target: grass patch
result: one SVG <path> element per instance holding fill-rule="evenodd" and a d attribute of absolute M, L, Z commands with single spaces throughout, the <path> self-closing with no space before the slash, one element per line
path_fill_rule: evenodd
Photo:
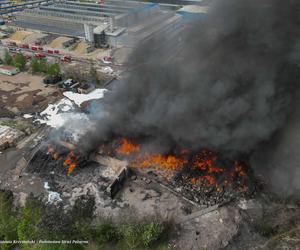
<path fill-rule="evenodd" d="M 269 238 L 270 237 L 274 236 L 277 232 L 277 230 L 273 227 L 265 220 L 262 220 L 258 222 L 255 227 L 258 232 L 261 236 Z"/>
<path fill-rule="evenodd" d="M 4 120 L 6 121 L 2 121 L 1 120 L 0 125 L 5 126 L 7 126 L 21 131 L 25 133 L 26 133 L 26 130 L 28 126 L 26 126 L 26 125 L 13 120 Z"/>
<path fill-rule="evenodd" d="M 299 245 L 300 233 L 300 226 L 297 226 L 289 230 L 284 230 L 284 232 L 282 232 L 270 238 L 265 244 L 263 248 L 264 249 L 282 249 L 279 247 L 282 247 L 281 244 L 284 243 L 283 245 L 288 245 L 286 244 L 287 242 L 290 248 L 287 249 L 297 249 L 298 243 Z"/>
<path fill-rule="evenodd" d="M 59 244 L 32 244 L 20 244 L 15 246 L 7 244 L 0 244 L 0 250 L 10 249 L 13 247 L 26 250 L 33 249 L 40 250 L 44 250 L 93 249 L 96 245 L 98 249 L 120 249 L 124 250 L 143 249 L 166 249 L 168 239 L 167 234 L 168 229 L 167 224 L 157 220 L 144 220 L 113 223 L 109 221 L 104 221 L 95 225 L 92 224 L 95 205 L 94 197 L 88 196 L 80 197 L 75 203 L 74 207 L 70 210 L 66 211 L 60 206 L 45 205 L 41 200 L 32 196 L 28 197 L 23 207 L 14 208 L 13 203 L 13 196 L 11 192 L 4 191 L 0 191 L 0 240 L 63 240 L 68 240 L 72 239 L 89 241 L 89 245 Z"/>

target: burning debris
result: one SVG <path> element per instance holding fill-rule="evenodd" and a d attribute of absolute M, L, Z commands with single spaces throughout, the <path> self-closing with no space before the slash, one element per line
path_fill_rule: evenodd
<path fill-rule="evenodd" d="M 34 155 L 28 165 L 27 170 L 29 172 L 33 172 L 46 175 L 49 175 L 49 173 L 54 172 L 57 174 L 64 174 L 69 175 L 78 167 L 84 167 L 88 162 L 88 158 L 75 150 L 73 147 L 66 147 L 67 143 L 66 142 L 62 145 L 58 144 L 54 144 L 42 145 L 39 149 Z"/>
<path fill-rule="evenodd" d="M 186 150 L 179 150 L 178 153 L 161 154 L 154 152 L 147 151 L 142 144 L 136 143 L 126 138 L 113 140 L 109 143 L 104 143 L 92 153 L 85 155 L 79 152 L 75 145 L 65 141 L 59 141 L 46 145 L 41 146 L 28 165 L 27 171 L 49 176 L 50 172 L 67 177 L 73 174 L 74 170 L 90 165 L 94 162 L 101 173 L 102 178 L 106 180 L 107 184 L 106 190 L 112 198 L 120 188 L 127 174 L 127 165 L 135 171 L 145 174 L 152 173 L 153 180 L 163 184 L 192 201 L 205 206 L 224 203 L 244 196 L 248 196 L 254 192 L 252 177 L 245 164 L 237 161 L 226 160 L 216 152 L 205 150 L 194 152 Z M 120 158 L 122 161 L 115 159 Z"/>
<path fill-rule="evenodd" d="M 94 105 L 91 115 L 95 123 L 87 134 L 80 139 L 83 150 L 91 151 L 104 140 L 109 141 L 115 136 L 134 138 L 152 138 L 147 143 L 150 148 L 159 148 L 161 152 L 171 152 L 175 147 L 186 148 L 194 152 L 204 148 L 222 153 L 228 157 L 244 155 L 251 155 L 259 146 L 274 136 L 284 125 L 292 109 L 298 87 L 297 82 L 299 78 L 299 43 L 300 39 L 299 26 L 299 1 L 287 0 L 283 5 L 281 0 L 230 0 L 213 2 L 211 7 L 204 19 L 191 24 L 188 29 L 182 32 L 180 38 L 182 46 L 178 54 L 170 56 L 169 44 L 164 42 L 164 36 L 141 44 L 136 48 L 129 59 L 130 69 L 126 78 L 122 80 L 116 89 L 107 94 L 99 105 Z M 159 165 L 163 162 L 169 166 L 177 168 L 176 156 L 151 156 L 142 158 L 139 165 Z M 203 177 L 201 181 L 213 183 L 215 179 L 211 177 Z M 119 150 L 126 150 L 128 145 Z M 289 174 L 286 179 L 293 179 Z"/>
<path fill-rule="evenodd" d="M 127 160 L 132 168 L 142 171 L 146 169 L 154 174 L 156 181 L 161 181 L 187 198 L 202 205 L 213 205 L 231 201 L 232 199 L 248 196 L 254 192 L 254 186 L 251 173 L 248 173 L 248 169 L 245 164 L 235 161 L 224 160 L 218 153 L 207 150 L 203 150 L 196 153 L 185 150 L 181 150 L 179 154 L 163 154 L 144 152 L 142 145 L 123 138 L 116 143 L 112 143 L 116 148 L 102 153 L 107 154 L 109 153 L 114 156 Z M 100 147 L 107 150 L 108 145 Z"/>

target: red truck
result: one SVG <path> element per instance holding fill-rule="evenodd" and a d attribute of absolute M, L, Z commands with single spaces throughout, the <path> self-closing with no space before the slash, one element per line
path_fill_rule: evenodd
<path fill-rule="evenodd" d="M 29 49 L 29 44 L 21 44 L 20 47 L 21 48 L 25 49 Z"/>
<path fill-rule="evenodd" d="M 42 53 L 37 53 L 36 52 L 35 57 L 39 59 L 46 58 L 46 55 Z"/>
<path fill-rule="evenodd" d="M 72 57 L 69 55 L 64 55 L 61 59 L 62 62 L 68 62 L 68 63 L 72 61 Z"/>
<path fill-rule="evenodd" d="M 42 51 L 43 49 L 43 47 L 39 46 L 33 46 L 30 48 L 34 51 Z"/>

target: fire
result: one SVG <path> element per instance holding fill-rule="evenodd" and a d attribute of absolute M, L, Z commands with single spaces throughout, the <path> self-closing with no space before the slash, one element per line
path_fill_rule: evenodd
<path fill-rule="evenodd" d="M 74 152 L 75 151 L 71 151 L 67 156 L 65 160 L 64 161 L 63 165 L 66 167 L 68 167 L 68 173 L 66 174 L 70 175 L 73 172 L 77 165 L 77 158 Z"/>
<path fill-rule="evenodd" d="M 243 169 L 242 165 L 238 162 L 236 160 L 235 165 L 235 173 L 241 176 L 246 176 L 246 174 L 244 170 Z"/>
<path fill-rule="evenodd" d="M 70 151 L 70 152 L 66 157 L 63 162 L 63 166 L 68 167 L 67 174 L 69 175 L 73 172 L 77 165 L 77 158 L 74 152 L 75 151 Z M 57 152 L 56 151 L 52 146 L 48 146 L 48 150 L 47 154 L 52 156 L 53 160 L 57 160 L 58 161 L 62 160 L 62 156 Z"/>
<path fill-rule="evenodd" d="M 216 178 L 214 176 L 206 175 L 202 177 L 200 177 L 207 181 L 209 185 L 216 185 Z"/>
<path fill-rule="evenodd" d="M 205 170 L 209 173 L 220 173 L 225 171 L 225 169 L 224 168 L 220 168 L 216 166 L 215 165 L 215 161 L 216 161 L 218 157 L 217 153 L 205 150 L 203 150 L 203 151 L 199 153 L 194 157 L 194 162 L 193 160 L 192 167 L 195 169 Z"/>
<path fill-rule="evenodd" d="M 214 176 L 210 175 L 206 175 L 202 176 L 196 177 L 191 178 L 191 180 L 192 184 L 196 184 L 200 183 L 201 180 L 203 184 L 207 184 L 212 186 L 216 186 L 216 188 L 220 188 L 217 185 L 216 178 Z"/>
<path fill-rule="evenodd" d="M 121 142 L 121 146 L 117 149 L 117 153 L 124 155 L 128 155 L 134 153 L 136 153 L 140 151 L 140 145 L 133 143 L 126 139 L 122 139 Z"/>
<path fill-rule="evenodd" d="M 158 154 L 153 154 L 155 155 L 149 155 L 139 158 L 135 161 L 135 165 L 138 165 L 142 167 L 149 167 L 154 166 L 156 167 L 169 169 L 174 170 L 178 169 L 184 166 L 187 162 L 187 160 L 176 157 L 172 155 L 168 155 L 166 156 Z"/>
<path fill-rule="evenodd" d="M 178 155 L 169 154 L 165 155 L 161 154 L 143 154 L 141 151 L 141 146 L 127 139 L 121 139 L 121 145 L 117 148 L 116 153 L 124 155 L 133 167 L 151 168 L 151 167 L 170 171 L 164 171 L 168 178 L 170 172 L 171 171 L 179 171 L 186 166 L 191 168 L 188 172 L 187 178 L 191 183 L 193 185 L 201 185 L 209 187 L 214 187 L 217 192 L 222 192 L 225 187 L 232 187 L 234 184 L 234 180 L 236 176 L 242 177 L 246 176 L 246 172 L 242 164 L 236 161 L 231 167 L 218 166 L 219 153 L 207 150 L 203 150 L 190 157 L 190 152 L 184 148 Z M 243 186 L 242 191 L 247 190 Z M 220 179 L 218 175 L 223 174 Z"/>
<path fill-rule="evenodd" d="M 168 169 L 175 170 L 180 168 L 184 166 L 187 162 L 187 160 L 182 157 L 177 157 L 173 155 L 151 154 L 142 154 L 136 155 L 136 153 L 139 153 L 141 149 L 141 146 L 127 139 L 123 139 L 122 138 L 120 147 L 115 151 L 119 154 L 120 154 L 128 156 L 131 155 L 135 155 L 135 156 L 131 163 L 135 166 L 144 167 L 155 167 Z M 185 152 L 184 150 L 183 153 Z"/>

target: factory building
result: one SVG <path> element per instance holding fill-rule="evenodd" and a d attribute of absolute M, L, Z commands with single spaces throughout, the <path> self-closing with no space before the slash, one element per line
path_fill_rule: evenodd
<path fill-rule="evenodd" d="M 15 13 L 15 25 L 25 28 L 40 30 L 46 32 L 82 38 L 94 45 L 96 47 L 108 46 L 113 47 L 124 46 L 131 47 L 150 38 L 162 33 L 166 34 L 180 28 L 182 24 L 182 15 L 173 10 L 167 8 L 163 8 L 157 3 L 142 2 L 125 0 L 107 0 L 98 3 L 92 2 L 67 1 L 57 2 L 51 5 L 41 5 L 36 8 L 28 9 Z"/>

